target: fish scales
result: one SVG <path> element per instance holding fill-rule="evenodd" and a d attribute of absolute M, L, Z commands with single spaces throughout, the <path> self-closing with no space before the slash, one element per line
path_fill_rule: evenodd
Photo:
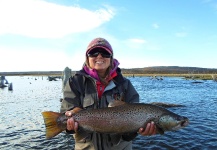
<path fill-rule="evenodd" d="M 103 108 L 99 109 L 83 110 L 76 113 L 72 116 L 78 124 L 80 129 L 83 131 L 88 132 L 111 133 L 129 133 L 136 132 L 142 127 L 146 127 L 147 123 L 152 121 L 155 123 L 156 127 L 158 133 L 162 134 L 166 131 L 172 131 L 177 130 L 184 127 L 188 125 L 189 121 L 187 117 L 181 116 L 170 111 L 164 108 L 154 105 L 150 104 L 136 103 L 128 104 L 130 103 L 126 103 L 113 107 Z M 67 125 L 66 123 L 68 118 L 63 114 L 58 113 L 54 112 L 41 112 L 44 118 L 46 129 L 46 137 L 49 139 L 56 135 L 65 130 Z M 77 135 L 80 133 L 76 133 Z"/>
<path fill-rule="evenodd" d="M 77 121 L 78 122 L 80 127 L 84 128 L 85 130 L 93 132 L 93 131 L 97 132 L 106 133 L 123 133 L 136 132 L 141 127 L 145 127 L 148 122 L 154 121 L 158 119 L 162 113 L 167 112 L 168 114 L 168 111 L 159 107 L 158 106 L 156 110 L 156 106 L 151 105 L 147 104 L 128 104 L 124 105 L 123 105 L 115 107 L 99 109 L 97 109 L 89 111 L 82 111 L 78 113 L 73 116 L 76 122 Z"/>

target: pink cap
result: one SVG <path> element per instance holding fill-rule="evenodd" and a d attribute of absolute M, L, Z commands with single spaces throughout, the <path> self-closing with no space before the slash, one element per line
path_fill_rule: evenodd
<path fill-rule="evenodd" d="M 86 54 L 87 54 L 92 50 L 96 48 L 103 48 L 104 49 L 111 54 L 113 54 L 113 50 L 110 44 L 106 39 L 102 38 L 97 38 L 93 39 L 90 43 L 87 48 Z"/>

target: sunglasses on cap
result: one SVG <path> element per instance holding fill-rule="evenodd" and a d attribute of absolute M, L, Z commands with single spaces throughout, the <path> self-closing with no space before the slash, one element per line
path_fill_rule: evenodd
<path fill-rule="evenodd" d="M 105 50 L 103 49 L 93 49 L 95 50 L 91 50 L 87 55 L 89 57 L 97 57 L 100 53 L 102 57 L 105 58 L 109 58 L 113 55 L 111 54 Z"/>

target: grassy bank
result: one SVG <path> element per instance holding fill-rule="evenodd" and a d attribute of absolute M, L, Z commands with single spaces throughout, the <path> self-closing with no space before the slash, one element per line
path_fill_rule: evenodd
<path fill-rule="evenodd" d="M 123 74 L 124 76 L 129 77 L 134 77 L 132 76 L 137 77 L 142 77 L 144 76 L 156 78 L 155 77 L 157 78 L 162 77 L 182 77 L 188 79 L 203 80 L 213 80 L 212 74 Z"/>
<path fill-rule="evenodd" d="M 182 77 L 187 79 L 204 80 L 213 80 L 213 76 L 217 76 L 213 74 L 162 74 L 158 73 L 150 74 L 145 74 L 139 73 L 141 74 L 135 73 L 124 73 L 122 74 L 126 77 L 145 77 L 143 76 L 156 78 L 163 77 Z M 37 71 L 35 72 L 0 72 L 0 76 L 62 76 L 63 74 L 63 72 L 61 71 Z M 74 72 L 71 73 L 74 74 Z"/>

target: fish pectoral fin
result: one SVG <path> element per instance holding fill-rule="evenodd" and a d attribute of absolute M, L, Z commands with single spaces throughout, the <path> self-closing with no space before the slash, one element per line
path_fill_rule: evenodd
<path fill-rule="evenodd" d="M 124 102 L 119 100 L 114 100 L 110 102 L 109 103 L 108 107 L 114 107 L 119 106 L 127 103 Z"/>

